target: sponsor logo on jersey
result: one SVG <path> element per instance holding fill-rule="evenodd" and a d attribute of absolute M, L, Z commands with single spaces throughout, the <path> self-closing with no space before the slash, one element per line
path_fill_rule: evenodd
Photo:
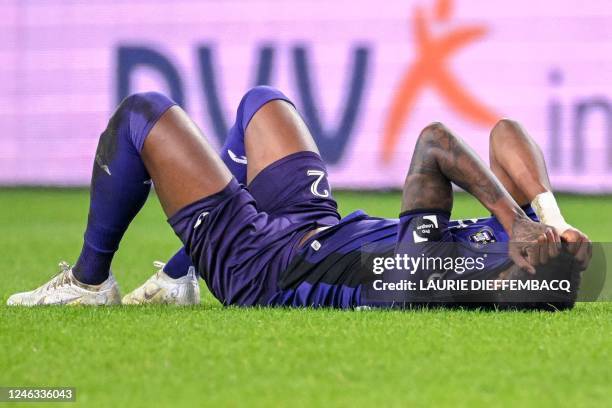
<path fill-rule="evenodd" d="M 427 215 L 419 217 L 415 220 L 415 227 L 413 231 L 413 238 L 415 243 L 430 241 L 435 241 L 441 239 L 441 233 L 436 215 Z"/>

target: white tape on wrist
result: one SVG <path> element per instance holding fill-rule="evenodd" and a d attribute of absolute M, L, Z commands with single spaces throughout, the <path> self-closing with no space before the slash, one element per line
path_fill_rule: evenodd
<path fill-rule="evenodd" d="M 539 194 L 532 200 L 531 204 L 541 222 L 555 228 L 560 235 L 568 229 L 574 228 L 566 222 L 563 217 L 552 192 L 548 191 Z"/>

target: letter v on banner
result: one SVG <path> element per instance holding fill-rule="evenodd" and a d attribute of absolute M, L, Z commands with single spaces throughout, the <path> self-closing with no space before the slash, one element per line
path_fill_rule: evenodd
<path fill-rule="evenodd" d="M 206 102 L 206 107 L 211 121 L 214 134 L 220 145 L 223 145 L 228 131 L 228 126 L 224 115 L 218 91 L 217 76 L 214 66 L 213 54 L 212 47 L 206 46 L 201 46 L 198 50 L 201 83 L 203 88 L 203 95 Z M 270 83 L 274 59 L 274 48 L 265 45 L 258 50 L 257 72 L 254 85 L 269 85 Z"/>
<path fill-rule="evenodd" d="M 325 130 L 318 115 L 318 108 L 313 94 L 314 82 L 311 78 L 307 52 L 304 47 L 298 46 L 293 49 L 294 66 L 301 103 L 300 108 L 318 146 L 323 159 L 327 164 L 335 164 L 341 159 L 351 135 L 356 121 L 361 102 L 366 81 L 369 57 L 369 50 L 364 47 L 359 47 L 354 50 L 352 73 L 349 80 L 348 91 L 344 100 L 344 106 L 340 121 L 335 130 Z"/>

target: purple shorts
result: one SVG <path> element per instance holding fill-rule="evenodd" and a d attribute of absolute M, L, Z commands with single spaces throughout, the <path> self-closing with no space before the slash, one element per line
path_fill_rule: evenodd
<path fill-rule="evenodd" d="M 332 197 L 325 166 L 319 155 L 313 152 L 299 152 L 290 155 L 270 165 L 258 174 L 247 188 L 241 185 L 234 179 L 220 192 L 197 201 L 178 211 L 168 221 L 185 246 L 194 264 L 215 297 L 226 305 L 234 304 L 243 306 L 264 305 L 278 290 L 279 275 L 286 269 L 295 253 L 302 237 L 309 231 L 320 226 L 336 225 L 340 219 L 335 201 Z"/>

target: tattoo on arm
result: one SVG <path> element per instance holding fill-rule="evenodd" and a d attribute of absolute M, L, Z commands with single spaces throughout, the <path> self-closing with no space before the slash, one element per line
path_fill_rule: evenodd
<path fill-rule="evenodd" d="M 525 217 L 525 215 L 494 175 L 481 161 L 478 157 L 462 140 L 455 136 L 441 124 L 433 124 L 423 131 L 415 148 L 404 191 L 403 211 L 419 208 L 438 208 L 449 211 L 452 207 L 452 194 L 451 181 L 473 195 L 486 207 L 501 218 L 502 223 L 506 222 L 505 227 L 512 227 L 513 219 L 517 217 Z"/>

